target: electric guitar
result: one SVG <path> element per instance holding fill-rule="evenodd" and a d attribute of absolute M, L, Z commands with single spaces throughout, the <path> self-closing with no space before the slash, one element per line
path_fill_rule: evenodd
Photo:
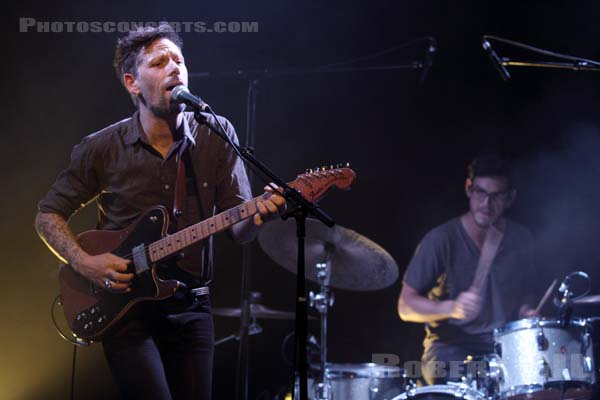
<path fill-rule="evenodd" d="M 252 216 L 258 211 L 256 202 L 268 199 L 270 192 L 262 195 L 177 232 L 173 234 L 166 234 L 169 223 L 169 213 L 164 206 L 155 206 L 148 210 L 127 227 L 119 231 L 97 230 L 86 231 L 78 235 L 78 242 L 85 251 L 92 255 L 111 253 L 130 260 L 127 272 L 134 273 L 130 293 L 115 293 L 99 287 L 78 273 L 69 264 L 62 264 L 59 271 L 59 279 L 63 309 L 69 327 L 77 337 L 89 341 L 97 341 L 138 302 L 162 300 L 168 298 L 185 289 L 185 284 L 176 280 L 163 280 L 157 274 L 155 263 L 177 254 L 183 249 Z M 309 201 L 318 201 L 333 186 L 343 190 L 350 189 L 356 178 L 355 172 L 348 168 L 332 168 L 299 175 L 289 186 L 297 191 Z"/>

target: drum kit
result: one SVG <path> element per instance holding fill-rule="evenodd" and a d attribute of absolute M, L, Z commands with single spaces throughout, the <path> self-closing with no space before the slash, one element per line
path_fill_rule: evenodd
<path fill-rule="evenodd" d="M 331 363 L 327 361 L 327 316 L 334 303 L 332 288 L 356 291 L 378 290 L 392 285 L 398 278 L 398 268 L 392 257 L 380 246 L 354 231 L 338 226 L 328 228 L 310 218 L 306 222 L 306 278 L 320 286 L 319 293 L 309 292 L 310 306 L 319 313 L 321 327 L 318 365 L 312 366 L 308 384 L 310 400 L 435 400 L 448 399 L 483 400 L 599 400 L 598 387 L 600 380 L 600 318 L 593 317 L 581 318 L 569 316 L 571 310 L 559 304 L 561 312 L 557 319 L 527 318 L 511 322 L 494 330 L 494 353 L 474 359 L 465 360 L 465 373 L 458 382 L 418 387 L 404 369 L 396 365 Z M 295 223 L 289 220 L 273 222 L 265 226 L 258 239 L 260 246 L 271 259 L 291 272 L 296 272 L 296 263 L 290 255 L 296 252 Z M 294 313 L 272 309 L 258 303 L 257 297 L 251 307 L 251 319 L 293 319 Z M 600 305 L 600 295 L 572 297 L 566 289 L 562 301 L 568 300 L 568 307 Z M 240 309 L 215 309 L 214 315 L 239 317 Z"/>

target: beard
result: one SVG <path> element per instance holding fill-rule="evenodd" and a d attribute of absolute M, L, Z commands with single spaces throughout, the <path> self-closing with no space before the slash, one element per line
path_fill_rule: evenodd
<path fill-rule="evenodd" d="M 152 113 L 158 117 L 164 118 L 173 116 L 177 115 L 185 110 L 185 104 L 176 103 L 170 100 L 171 99 L 167 100 L 162 97 L 160 99 L 157 103 L 148 103 L 144 97 L 140 93 L 138 100 L 144 104 Z"/>

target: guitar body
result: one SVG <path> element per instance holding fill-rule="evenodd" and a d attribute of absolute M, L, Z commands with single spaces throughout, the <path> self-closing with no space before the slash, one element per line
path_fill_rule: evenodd
<path fill-rule="evenodd" d="M 260 196 L 204 220 L 167 236 L 169 221 L 168 212 L 165 207 L 156 206 L 148 210 L 125 229 L 117 231 L 107 231 L 95 230 L 84 232 L 78 236 L 78 242 L 85 251 L 92 255 L 111 253 L 131 261 L 128 265 L 128 271 L 134 275 L 129 293 L 115 293 L 96 286 L 78 273 L 69 265 L 62 265 L 59 272 L 59 280 L 62 298 L 63 310 L 70 328 L 77 337 L 91 341 L 98 341 L 111 328 L 138 302 L 166 299 L 187 288 L 183 283 L 175 280 L 161 280 L 157 273 L 155 263 L 177 254 L 183 249 L 254 215 L 258 210 L 257 202 L 267 200 L 272 194 L 266 193 Z M 307 200 L 316 201 L 322 197 L 330 187 L 334 186 L 342 190 L 347 190 L 352 186 L 356 178 L 355 172 L 346 167 L 326 170 L 319 170 L 298 176 L 289 186 L 297 191 Z"/>
<path fill-rule="evenodd" d="M 135 274 L 129 293 L 114 293 L 98 287 L 78 273 L 68 264 L 60 265 L 59 278 L 63 309 L 70 328 L 78 337 L 88 340 L 98 340 L 128 311 L 137 303 L 142 301 L 166 299 L 185 287 L 181 282 L 173 280 L 163 280 L 158 277 L 155 265 L 150 265 L 142 272 L 133 260 L 128 266 L 128 271 Z M 133 248 L 142 244 L 149 244 L 158 240 L 166 235 L 169 220 L 167 210 L 161 206 L 156 206 L 146 212 L 125 229 L 117 231 L 89 230 L 78 235 L 78 242 L 85 251 L 92 255 L 111 253 L 126 258 L 131 258 Z"/>

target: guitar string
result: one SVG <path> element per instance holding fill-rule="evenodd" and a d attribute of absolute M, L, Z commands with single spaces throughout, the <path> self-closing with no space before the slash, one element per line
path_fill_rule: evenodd
<path fill-rule="evenodd" d="M 266 197 L 264 194 L 244 203 L 239 205 L 224 212 L 211 217 L 211 219 L 215 219 L 220 216 L 223 218 L 227 213 L 232 214 L 234 210 L 239 211 L 244 207 L 242 206 L 249 207 L 254 203 L 253 205 L 256 206 L 257 201 Z M 151 245 L 145 246 L 144 251 L 144 255 L 150 258 L 150 246 L 164 240 L 169 238 L 170 236 L 174 236 L 194 226 L 203 224 L 209 220 L 205 220 L 179 231 L 172 235 L 164 237 L 152 243 Z M 193 239 L 191 243 L 181 247 L 184 248 L 196 242 L 197 241 L 202 240 L 212 235 L 217 233 L 226 228 L 244 220 L 251 216 L 247 216 L 242 218 L 237 221 L 226 226 L 216 231 L 204 236 L 203 237 L 201 232 L 199 239 Z M 128 253 L 128 254 L 120 256 L 121 257 L 128 260 L 133 261 L 133 253 Z M 203 230 L 199 227 L 200 232 Z M 210 232 L 210 229 L 207 230 Z"/>
<path fill-rule="evenodd" d="M 237 206 L 214 216 L 210 219 L 216 219 L 219 215 L 223 216 L 227 213 L 231 213 L 235 210 L 239 211 L 242 207 L 251 205 L 252 202 L 255 207 L 257 202 L 262 199 L 266 199 L 272 194 L 268 193 L 263 193 L 263 194 Z M 218 230 L 197 240 L 195 240 L 190 244 L 183 247 L 184 248 L 196 242 L 219 232 L 224 228 Z M 344 175 L 344 172 L 338 169 L 332 170 L 326 171 L 335 175 Z M 129 253 L 120 257 L 128 260 L 133 261 L 133 253 Z M 150 258 L 150 245 L 144 247 L 144 255 Z M 307 178 L 312 179 L 306 175 L 300 175 L 297 179 L 303 180 Z M 323 176 L 316 172 L 313 177 L 322 178 L 327 178 L 327 176 Z M 251 216 L 247 216 L 238 221 L 229 225 L 230 226 L 248 218 Z M 191 226 L 199 225 L 206 223 L 207 219 Z M 168 238 L 169 236 L 156 240 L 153 244 Z M 190 228 L 188 227 L 173 234 L 173 236 Z M 157 260 L 159 261 L 165 257 Z"/>

